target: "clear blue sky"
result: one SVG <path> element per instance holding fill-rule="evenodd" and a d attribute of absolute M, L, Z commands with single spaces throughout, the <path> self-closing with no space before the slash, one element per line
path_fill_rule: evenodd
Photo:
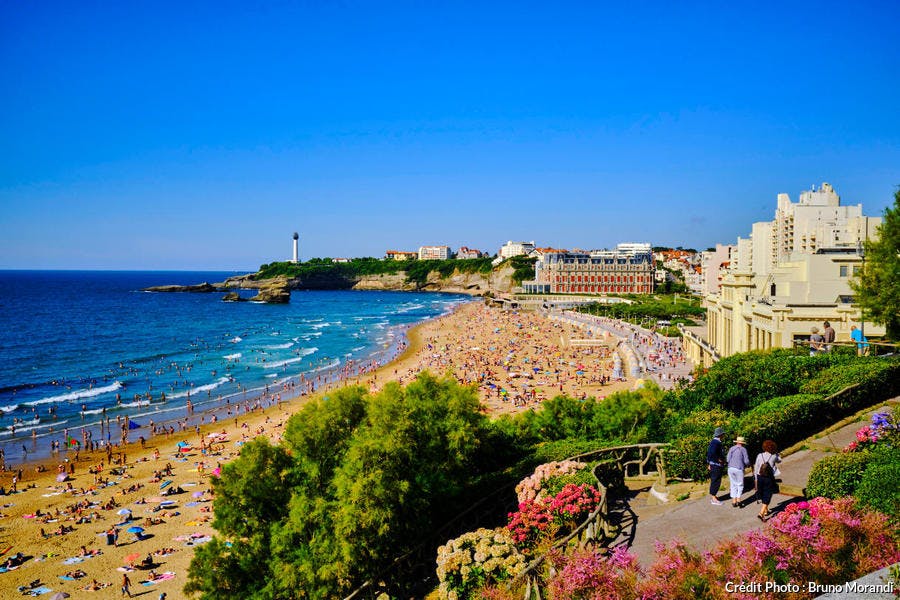
<path fill-rule="evenodd" d="M 412 250 L 423 244 L 466 245 L 494 252 L 507 239 L 535 240 L 541 246 L 596 248 L 631 240 L 702 248 L 749 234 L 752 221 L 772 219 L 777 192 L 796 196 L 812 184 L 830 181 L 846 203 L 863 203 L 865 214 L 880 215 L 900 181 L 900 9 L 899 2 L 754 3 L 622 2 L 549 3 L 437 2 L 250 2 L 1 2 L 0 14 L 0 268 L 252 269 L 264 262 L 289 258 L 292 231 L 301 232 L 301 256 L 381 256 L 386 248 Z"/>

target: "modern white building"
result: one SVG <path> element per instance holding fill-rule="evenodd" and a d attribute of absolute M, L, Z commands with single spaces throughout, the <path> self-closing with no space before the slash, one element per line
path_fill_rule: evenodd
<path fill-rule="evenodd" d="M 514 256 L 527 255 L 531 253 L 535 250 L 535 242 L 513 241 L 508 241 L 498 250 L 498 258 L 503 259 L 507 259 Z"/>
<path fill-rule="evenodd" d="M 836 331 L 837 341 L 849 341 L 850 326 L 860 324 L 860 314 L 848 282 L 863 261 L 857 249 L 868 238 L 873 238 L 882 219 L 862 216 L 862 205 L 840 206 L 840 198 L 826 182 L 820 189 L 801 193 L 799 204 L 792 204 L 786 194 L 779 194 L 774 221 L 753 224 L 750 238 L 739 238 L 727 264 L 721 262 L 717 290 L 708 292 L 705 301 L 708 310 L 706 335 L 687 335 L 683 338 L 687 355 L 696 363 L 707 365 L 719 358 L 745 351 L 778 347 L 791 347 L 796 341 L 808 339 L 812 326 L 821 327 L 827 319 Z M 884 335 L 884 327 L 866 321 L 864 327 L 868 337 Z M 713 252 L 710 259 L 714 264 L 724 257 L 724 246 L 718 258 Z M 711 273 L 704 268 L 707 278 L 707 290 L 712 290 Z"/>
<path fill-rule="evenodd" d="M 418 251 L 418 256 L 419 260 L 445 260 L 450 258 L 451 254 L 449 246 L 421 246 Z"/>

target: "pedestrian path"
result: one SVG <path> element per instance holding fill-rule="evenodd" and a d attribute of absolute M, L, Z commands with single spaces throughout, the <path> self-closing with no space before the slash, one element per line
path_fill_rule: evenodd
<path fill-rule="evenodd" d="M 692 366 L 683 354 L 681 339 L 662 336 L 655 332 L 620 320 L 567 311 L 554 316 L 584 329 L 594 335 L 605 332 L 617 338 L 627 347 L 630 373 L 632 377 L 650 377 L 663 389 L 671 389 L 679 380 L 690 379 Z"/>
<path fill-rule="evenodd" d="M 666 504 L 660 505 L 644 490 L 631 500 L 622 523 L 622 534 L 612 545 L 627 545 L 645 567 L 655 560 L 656 541 L 666 543 L 676 539 L 687 543 L 689 547 L 698 550 L 709 550 L 720 541 L 749 530 L 759 529 L 764 525 L 757 518 L 758 509 L 752 490 L 745 491 L 742 508 L 733 508 L 728 497 L 727 478 L 718 496 L 723 505 L 711 505 L 708 494 L 708 486 L 700 483 L 695 484 L 690 497 L 680 502 L 673 498 Z M 802 499 L 810 470 L 815 462 L 832 453 L 839 452 L 856 438 L 856 431 L 871 422 L 871 416 L 881 409 L 872 409 L 861 413 L 826 430 L 786 451 L 781 464 L 780 492 L 774 496 L 770 505 L 770 513 L 777 513 L 790 503 Z M 899 402 L 899 397 L 889 402 Z"/>

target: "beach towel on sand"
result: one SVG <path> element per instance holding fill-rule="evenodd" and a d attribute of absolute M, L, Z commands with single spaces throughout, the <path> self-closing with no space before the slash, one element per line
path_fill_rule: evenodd
<path fill-rule="evenodd" d="M 175 572 L 165 572 L 158 575 L 155 579 L 151 580 L 140 581 L 141 585 L 150 586 L 164 581 L 173 579 L 175 576 Z"/>

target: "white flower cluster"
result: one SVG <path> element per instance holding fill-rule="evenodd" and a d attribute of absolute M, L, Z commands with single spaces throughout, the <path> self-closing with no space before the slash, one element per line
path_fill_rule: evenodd
<path fill-rule="evenodd" d="M 571 474 L 586 467 L 583 463 L 572 461 L 560 461 L 542 464 L 538 466 L 533 474 L 520 482 L 516 487 L 517 497 L 520 504 L 526 502 L 539 499 L 543 496 L 542 482 L 551 477 Z"/>
<path fill-rule="evenodd" d="M 469 593 L 487 584 L 500 582 L 512 578 L 524 570 L 526 563 L 524 556 L 516 549 L 508 532 L 504 527 L 494 530 L 482 528 L 476 531 L 467 533 L 439 547 L 437 557 L 437 573 L 440 583 L 439 590 L 441 598 L 452 600 L 463 600 L 468 597 Z"/>

